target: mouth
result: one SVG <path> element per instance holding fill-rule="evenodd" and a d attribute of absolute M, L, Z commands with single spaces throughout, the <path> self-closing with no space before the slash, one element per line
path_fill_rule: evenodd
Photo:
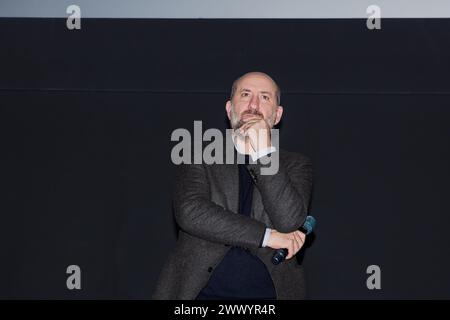
<path fill-rule="evenodd" d="M 245 119 L 252 117 L 255 117 L 253 116 L 255 115 L 247 113 L 243 115 L 241 115 L 243 116 L 240 118 Z"/>
<path fill-rule="evenodd" d="M 241 119 L 246 119 L 246 118 L 258 116 L 258 117 L 263 118 L 263 115 L 259 113 L 252 113 L 246 112 L 248 113 L 244 113 L 241 117 Z"/>

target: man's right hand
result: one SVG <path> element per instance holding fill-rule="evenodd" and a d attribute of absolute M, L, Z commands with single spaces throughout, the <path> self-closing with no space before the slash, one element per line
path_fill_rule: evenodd
<path fill-rule="evenodd" d="M 292 258 L 302 247 L 304 243 L 306 235 L 298 230 L 290 233 L 281 233 L 275 230 L 271 230 L 269 238 L 267 242 L 267 246 L 274 249 L 279 249 L 283 248 L 288 249 L 288 255 L 286 259 Z"/>

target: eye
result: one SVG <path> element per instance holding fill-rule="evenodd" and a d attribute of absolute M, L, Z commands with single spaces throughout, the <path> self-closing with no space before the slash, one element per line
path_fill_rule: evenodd
<path fill-rule="evenodd" d="M 242 92 L 241 95 L 241 97 L 245 97 L 249 96 L 249 93 L 247 92 Z"/>
<path fill-rule="evenodd" d="M 270 99 L 271 98 L 267 95 L 264 95 L 262 96 L 264 100 L 269 101 Z"/>

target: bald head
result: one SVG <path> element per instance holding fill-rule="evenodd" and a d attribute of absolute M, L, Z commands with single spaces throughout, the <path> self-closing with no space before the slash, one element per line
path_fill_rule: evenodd
<path fill-rule="evenodd" d="M 277 105 L 280 105 L 281 95 L 279 87 L 277 83 L 268 75 L 266 73 L 253 71 L 255 72 L 249 72 L 241 76 L 234 81 L 232 85 L 230 97 L 230 100 L 232 100 L 235 94 L 238 89 L 239 85 L 242 81 L 243 80 L 247 78 L 256 78 L 265 79 L 269 82 L 272 87 L 276 100 Z"/>

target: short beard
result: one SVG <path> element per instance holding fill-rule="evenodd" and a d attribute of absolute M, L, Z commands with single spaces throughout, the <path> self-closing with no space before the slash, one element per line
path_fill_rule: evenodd
<path fill-rule="evenodd" d="M 231 106 L 231 116 L 230 123 L 231 127 L 235 130 L 239 128 L 246 123 L 243 121 L 237 113 L 232 103 Z M 272 129 L 274 125 L 276 114 L 275 110 L 268 118 L 267 121 L 268 123 L 270 128 Z M 259 111 L 255 110 L 248 110 L 244 112 L 243 111 L 242 115 L 248 114 L 252 114 L 259 115 L 264 119 L 264 117 Z"/>

